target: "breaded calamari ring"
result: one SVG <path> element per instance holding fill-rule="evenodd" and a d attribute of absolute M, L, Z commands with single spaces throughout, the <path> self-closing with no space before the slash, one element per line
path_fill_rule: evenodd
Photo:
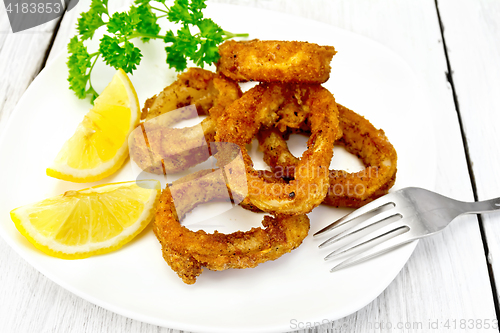
<path fill-rule="evenodd" d="M 223 113 L 226 107 L 241 96 L 241 91 L 237 83 L 218 74 L 198 68 L 191 68 L 179 75 L 177 80 L 166 88 L 158 95 L 146 100 L 141 117 L 147 121 L 140 124 L 141 130 L 134 131 L 130 139 L 131 157 L 143 170 L 158 174 L 173 173 L 187 169 L 204 161 L 210 156 L 208 142 L 213 142 L 216 129 L 215 119 Z M 208 115 L 199 125 L 183 128 L 170 128 L 170 126 L 182 120 L 194 117 L 189 109 L 181 110 L 176 109 L 191 105 L 195 106 L 199 115 Z"/>
<path fill-rule="evenodd" d="M 328 193 L 322 203 L 333 206 L 357 208 L 387 193 L 394 184 L 397 170 L 397 154 L 393 146 L 387 138 L 383 130 L 377 130 L 368 120 L 338 103 L 339 119 L 343 135 L 336 143 L 344 146 L 347 151 L 360 157 L 366 168 L 360 172 L 350 173 L 343 170 L 330 170 L 330 183 Z M 286 178 L 292 176 L 300 160 L 290 153 L 286 141 L 287 133 L 281 133 L 276 130 L 267 130 L 259 132 L 258 136 L 260 147 L 264 154 L 264 161 L 269 164 L 275 175 Z"/>
<path fill-rule="evenodd" d="M 328 80 L 331 68 L 330 63 L 336 51 L 333 46 L 321 46 L 313 43 L 292 41 L 257 40 L 243 41 L 228 40 L 219 46 L 220 57 L 217 64 L 217 71 L 236 81 L 286 82 L 303 83 L 323 83 Z"/>
<path fill-rule="evenodd" d="M 251 203 L 263 211 L 275 214 L 304 214 L 309 212 L 323 201 L 329 189 L 328 170 L 333 152 L 333 143 L 342 135 L 339 125 L 337 105 L 333 96 L 329 91 L 319 85 L 281 84 L 272 83 L 267 85 L 262 83 L 247 91 L 243 96 L 228 107 L 226 114 L 218 119 L 217 124 L 216 142 L 232 142 L 240 146 L 246 170 L 246 178 L 241 175 L 240 179 L 246 179 L 240 184 L 231 184 L 231 191 L 238 192 L 248 189 L 248 198 Z M 294 180 L 287 183 L 278 183 L 262 176 L 263 175 L 253 168 L 253 164 L 246 148 L 246 144 L 250 143 L 261 127 L 272 127 L 279 122 L 279 113 L 281 108 L 287 106 L 292 100 L 297 107 L 306 113 L 311 132 L 308 142 L 308 148 L 303 154 L 297 165 L 297 171 L 294 175 Z"/>
<path fill-rule="evenodd" d="M 298 247 L 309 232 L 309 220 L 306 215 L 270 217 L 266 215 L 262 223 L 265 228 L 254 228 L 245 232 L 240 231 L 229 234 L 215 232 L 210 234 L 202 230 L 192 231 L 181 225 L 179 221 L 196 206 L 211 201 L 228 199 L 228 189 L 221 176 L 211 170 L 205 170 L 187 178 L 178 180 L 162 192 L 153 225 L 154 232 L 162 246 L 162 253 L 165 260 L 168 264 L 186 284 L 192 284 L 196 282 L 196 278 L 202 273 L 203 267 L 216 271 L 234 268 L 250 268 L 267 261 L 274 260 Z"/>

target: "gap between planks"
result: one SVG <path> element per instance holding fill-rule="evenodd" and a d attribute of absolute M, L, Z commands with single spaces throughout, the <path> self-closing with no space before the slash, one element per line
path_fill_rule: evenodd
<path fill-rule="evenodd" d="M 444 26 L 440 14 L 438 0 L 434 0 L 441 34 L 446 62 L 447 67 L 447 71 L 446 75 L 447 79 L 450 84 L 454 103 L 461 134 L 467 166 L 472 188 L 474 200 L 478 202 L 478 194 L 475 177 L 474 173 L 465 131 L 463 123 L 453 78 L 453 73 L 450 62 L 444 34 Z M 477 216 L 479 228 L 483 245 L 492 293 L 495 310 L 497 319 L 500 319 L 500 307 L 495 277 L 492 265 L 489 260 L 489 253 L 490 253 L 482 217 L 479 213 Z"/>
<path fill-rule="evenodd" d="M 61 24 L 66 13 L 66 8 L 64 8 L 64 9 L 61 16 L 59 17 L 57 22 L 54 28 L 52 36 L 50 41 L 45 52 L 45 53 L 39 72 L 36 74 L 38 75 L 46 66 L 49 56 L 60 28 Z"/>

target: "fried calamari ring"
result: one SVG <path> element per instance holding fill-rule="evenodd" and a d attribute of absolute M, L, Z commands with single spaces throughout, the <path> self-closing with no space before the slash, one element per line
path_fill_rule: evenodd
<path fill-rule="evenodd" d="M 173 83 L 165 88 L 160 94 L 154 96 L 146 101 L 141 115 L 141 119 L 149 120 L 160 115 L 188 105 L 195 104 L 199 114 L 208 115 L 210 110 L 215 106 L 223 109 L 218 111 L 218 113 L 222 112 L 225 106 L 219 106 L 217 105 L 233 101 L 241 96 L 241 91 L 239 87 L 235 82 L 210 71 L 199 68 L 189 68 L 186 72 L 179 74 L 177 80 Z"/>
<path fill-rule="evenodd" d="M 340 125 L 342 129 L 343 135 L 336 143 L 345 146 L 346 150 L 358 156 L 365 165 L 366 169 L 352 174 L 342 170 L 330 170 L 330 184 L 328 192 L 323 203 L 333 206 L 357 208 L 387 193 L 394 184 L 397 170 L 397 155 L 394 148 L 387 138 L 382 130 L 377 130 L 368 120 L 338 103 Z M 287 133 L 283 134 L 275 130 L 265 130 L 258 134 L 259 144 L 264 153 L 264 161 L 269 164 L 275 175 L 286 178 L 293 177 L 294 169 L 299 166 L 299 160 L 289 152 L 286 140 Z"/>
<path fill-rule="evenodd" d="M 215 119 L 221 115 L 226 107 L 241 96 L 241 90 L 236 82 L 209 71 L 198 68 L 191 68 L 179 75 L 177 80 L 166 88 L 158 95 L 151 98 L 146 101 L 141 117 L 147 121 L 139 125 L 142 129 L 134 131 L 130 140 L 131 156 L 141 169 L 157 174 L 173 173 L 185 170 L 206 160 L 210 155 L 208 142 L 213 142 L 216 129 Z M 170 128 L 170 126 L 182 120 L 193 118 L 192 112 L 188 109 L 182 110 L 176 110 L 193 104 L 194 104 L 199 115 L 209 115 L 199 125 L 183 128 Z"/>
<path fill-rule="evenodd" d="M 309 232 L 309 220 L 306 215 L 270 217 L 266 215 L 262 223 L 265 228 L 254 228 L 245 232 L 240 231 L 229 234 L 225 234 L 216 232 L 209 234 L 202 230 L 192 231 L 181 225 L 179 221 L 196 206 L 211 201 L 228 199 L 228 189 L 225 183 L 219 175 L 211 170 L 205 170 L 177 181 L 162 192 L 153 225 L 154 232 L 162 246 L 162 253 L 165 260 L 168 264 L 186 284 L 192 284 L 196 282 L 196 278 L 202 273 L 203 267 L 216 271 L 234 268 L 250 268 L 267 261 L 274 260 L 298 247 Z"/>
<path fill-rule="evenodd" d="M 328 80 L 330 73 L 330 63 L 336 51 L 333 46 L 322 46 L 312 43 L 292 41 L 264 41 L 260 40 L 240 41 L 228 40 L 219 46 L 220 59 L 217 64 L 217 71 L 230 78 L 237 81 L 285 82 L 304 83 L 323 83 Z"/>
<path fill-rule="evenodd" d="M 263 211 L 278 214 L 303 214 L 309 212 L 323 201 L 328 191 L 328 168 L 333 152 L 333 142 L 341 136 L 339 125 L 337 105 L 333 96 L 329 91 L 319 85 L 281 84 L 272 83 L 267 85 L 262 83 L 247 91 L 243 96 L 228 107 L 225 114 L 218 119 L 217 126 L 216 141 L 236 143 L 240 146 L 246 171 L 246 182 L 241 184 L 231 184 L 231 191 L 237 192 L 248 189 L 248 198 L 251 203 Z M 252 162 L 245 145 L 249 143 L 261 127 L 271 127 L 278 123 L 280 110 L 292 102 L 301 110 L 307 114 L 307 118 L 311 131 L 307 149 L 303 154 L 297 165 L 297 171 L 294 175 L 294 180 L 288 183 L 278 182 L 265 178 L 253 168 Z"/>

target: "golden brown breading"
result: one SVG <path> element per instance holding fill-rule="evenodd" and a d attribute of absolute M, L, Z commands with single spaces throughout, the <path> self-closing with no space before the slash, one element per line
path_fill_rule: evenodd
<path fill-rule="evenodd" d="M 336 143 L 342 145 L 351 153 L 360 157 L 366 168 L 359 172 L 351 173 L 341 170 L 330 170 L 330 184 L 328 192 L 323 203 L 331 206 L 350 207 L 359 207 L 387 193 L 394 183 L 397 169 L 397 155 L 394 148 L 387 138 L 382 130 L 377 130 L 368 120 L 342 105 L 336 104 L 339 111 L 339 120 L 343 135 Z M 289 152 L 285 138 L 288 133 L 281 133 L 274 129 L 259 132 L 258 137 L 261 149 L 264 153 L 264 159 L 276 173 L 279 173 L 285 177 L 292 177 L 295 169 L 300 161 Z M 304 117 L 299 111 L 297 116 L 298 120 Z M 300 127 L 289 120 L 295 129 Z"/>
<path fill-rule="evenodd" d="M 243 41 L 228 40 L 219 46 L 220 59 L 217 64 L 217 71 L 230 78 L 237 81 L 285 82 L 308 83 L 323 83 L 328 80 L 331 68 L 330 63 L 336 51 L 333 46 L 322 46 L 312 43 L 292 41 L 263 41 L 259 40 Z"/>
<path fill-rule="evenodd" d="M 165 113 L 188 105 L 195 104 L 199 114 L 208 114 L 208 110 L 212 107 L 219 93 L 214 87 L 213 80 L 218 74 L 199 68 L 189 68 L 186 72 L 179 74 L 177 80 L 165 88 L 161 93 L 150 98 L 146 102 L 142 112 L 141 118 L 147 120 L 151 119 Z"/>
<path fill-rule="evenodd" d="M 289 217 L 280 216 L 276 217 L 265 216 L 262 223 L 265 228 L 254 228 L 245 232 L 240 231 L 229 234 L 215 233 L 209 234 L 202 230 L 192 231 L 179 224 L 184 215 L 198 205 L 215 200 L 223 200 L 228 198 L 228 188 L 217 170 L 203 170 L 195 175 L 191 175 L 174 183 L 163 191 L 157 209 L 153 229 L 162 246 L 163 257 L 169 265 L 185 283 L 192 284 L 196 282 L 196 278 L 202 273 L 203 267 L 216 271 L 234 268 L 250 268 L 267 261 L 274 260 L 298 247 L 309 232 L 309 219 L 304 215 Z"/>
<path fill-rule="evenodd" d="M 173 173 L 184 170 L 204 161 L 210 156 L 208 142 L 213 142 L 216 128 L 215 119 L 221 115 L 226 107 L 241 96 L 241 90 L 236 82 L 209 71 L 198 68 L 191 68 L 187 71 L 179 75 L 178 80 L 163 90 L 159 95 L 148 99 L 142 113 L 142 118 L 148 120 L 140 125 L 140 130 L 135 130 L 130 137 L 130 150 L 132 159 L 144 170 L 158 174 Z M 209 115 L 199 125 L 183 128 L 171 128 L 171 126 L 181 120 L 193 118 L 192 112 L 188 109 L 182 110 L 175 109 L 195 104 L 198 115 Z"/>
<path fill-rule="evenodd" d="M 247 190 L 250 202 L 261 210 L 275 214 L 304 214 L 309 212 L 323 201 L 328 191 L 328 168 L 333 152 L 333 142 L 341 136 L 341 130 L 339 125 L 337 105 L 332 94 L 320 85 L 296 84 L 262 83 L 248 91 L 226 109 L 226 114 L 217 120 L 216 142 L 232 142 L 240 146 L 246 169 L 247 183 L 230 185 L 233 192 L 238 192 L 240 188 Z M 253 168 L 253 163 L 247 151 L 246 146 L 257 133 L 261 127 L 273 127 L 279 120 L 279 111 L 282 106 L 287 106 L 291 100 L 299 108 L 305 111 L 311 133 L 308 143 L 308 148 L 303 154 L 298 165 L 298 171 L 294 176 L 294 180 L 285 184 L 277 183 L 263 178 L 261 173 Z"/>

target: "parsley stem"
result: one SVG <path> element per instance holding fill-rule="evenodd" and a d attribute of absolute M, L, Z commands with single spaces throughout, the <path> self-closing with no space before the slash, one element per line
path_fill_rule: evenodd
<path fill-rule="evenodd" d="M 224 39 L 228 39 L 236 37 L 247 37 L 250 35 L 247 33 L 232 33 L 224 30 L 223 32 L 225 36 L 224 35 Z"/>
<path fill-rule="evenodd" d="M 144 33 L 138 33 L 136 32 L 127 37 L 127 39 L 137 38 L 139 37 L 143 37 L 153 39 L 163 39 L 166 37 L 161 35 L 156 35 Z"/>
<path fill-rule="evenodd" d="M 153 7 L 150 8 L 167 14 L 170 12 L 168 10 L 164 10 L 159 8 Z"/>
<path fill-rule="evenodd" d="M 88 73 L 89 89 L 87 90 L 87 94 L 88 92 L 92 93 L 92 105 L 93 103 L 93 99 L 94 101 L 95 97 L 99 96 L 99 95 L 95 90 L 92 85 L 91 80 L 91 74 L 94 67 L 100 55 L 99 56 L 99 52 L 97 52 L 93 54 L 95 54 L 97 55 L 94 60 L 90 68 L 89 75 Z"/>

